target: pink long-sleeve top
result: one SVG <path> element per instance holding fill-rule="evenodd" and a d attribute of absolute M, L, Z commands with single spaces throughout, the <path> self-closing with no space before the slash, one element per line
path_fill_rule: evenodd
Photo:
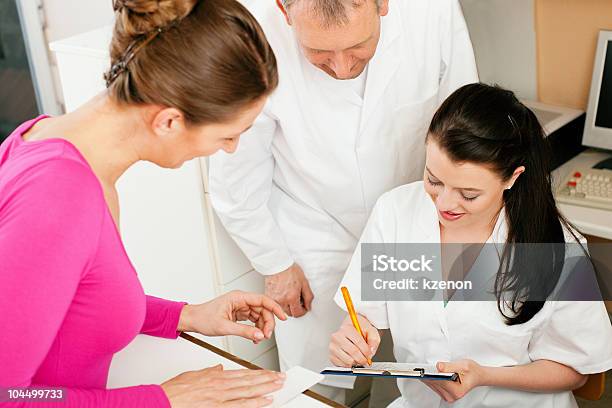
<path fill-rule="evenodd" d="M 59 138 L 25 142 L 22 137 L 43 116 L 19 126 L 0 147 L 0 329 L 0 388 L 38 386 L 61 387 L 65 389 L 65 401 L 53 403 L 20 401 L 0 404 L 4 406 L 119 407 L 169 407 L 170 403 L 159 385 L 147 385 L 107 390 L 106 385 L 111 358 L 139 333 L 176 339 L 180 313 L 184 303 L 174 302 L 145 295 L 135 270 L 127 255 L 105 200 L 101 184 L 79 151 L 67 141 Z"/>

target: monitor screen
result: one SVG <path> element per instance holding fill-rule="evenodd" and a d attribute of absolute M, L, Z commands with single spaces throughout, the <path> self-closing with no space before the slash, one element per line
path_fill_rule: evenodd
<path fill-rule="evenodd" d="M 608 41 L 605 54 L 603 71 L 599 97 L 595 119 L 595 126 L 612 129 L 612 41 Z"/>
<path fill-rule="evenodd" d="M 601 30 L 599 36 L 593 69 L 593 73 L 587 110 L 585 124 L 583 139 L 583 145 L 601 149 L 612 150 L 612 31 Z"/>

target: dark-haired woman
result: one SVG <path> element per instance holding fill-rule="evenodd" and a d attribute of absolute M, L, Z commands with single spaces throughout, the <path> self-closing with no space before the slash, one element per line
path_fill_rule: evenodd
<path fill-rule="evenodd" d="M 18 127 L 0 147 L 0 378 L 0 406 L 29 406 L 28 398 L 10 400 L 7 389 L 44 386 L 62 390 L 62 401 L 32 402 L 35 406 L 90 407 L 257 407 L 272 403 L 266 395 L 282 387 L 283 374 L 266 371 L 225 371 L 219 366 L 179 375 L 163 384 L 105 390 L 112 355 L 126 346 L 138 333 L 174 338 L 182 331 L 193 331 L 208 335 L 240 335 L 256 342 L 271 336 L 275 317 L 286 318 L 280 306 L 265 296 L 234 292 L 200 305 L 186 305 L 145 295 L 118 233 L 119 212 L 115 181 L 133 164 L 142 159 L 171 169 L 194 157 L 210 155 L 220 149 L 231 152 L 237 147 L 239 135 L 249 128 L 278 82 L 275 58 L 259 25 L 243 6 L 233 0 L 118 0 L 114 3 L 117 18 L 111 48 L 111 67 L 106 76 L 108 90 L 72 113 L 57 117 L 40 116 Z M 238 320 L 251 320 L 256 326 L 238 324 Z"/>
<path fill-rule="evenodd" d="M 430 364 L 442 372 L 458 372 L 461 382 L 398 380 L 402 396 L 392 406 L 415 407 L 447 406 L 451 401 L 455 407 L 576 407 L 571 391 L 584 383 L 587 374 L 602 372 L 612 368 L 612 329 L 603 302 L 544 301 L 524 302 L 514 294 L 536 293 L 535 280 L 525 279 L 523 268 L 515 268 L 517 258 L 504 251 L 499 268 L 492 268 L 490 293 L 497 294 L 497 301 L 445 301 L 396 301 L 362 302 L 361 245 L 359 245 L 342 282 L 352 293 L 366 341 L 356 332 L 348 318 L 332 337 L 330 347 L 331 361 L 339 367 L 365 363 L 375 352 L 380 340 L 378 329 L 391 329 L 397 362 Z M 543 131 L 534 114 L 517 100 L 512 92 L 481 84 L 472 84 L 459 89 L 446 100 L 434 116 L 427 136 L 426 165 L 423 181 L 399 187 L 383 195 L 378 201 L 360 243 L 576 243 L 584 240 L 567 223 L 557 210 L 551 189 L 548 153 Z M 556 272 L 552 258 L 539 272 L 543 281 L 554 281 Z M 453 258 L 442 246 L 442 272 L 446 258 Z M 335 299 L 340 306 L 344 305 L 341 295 Z"/>

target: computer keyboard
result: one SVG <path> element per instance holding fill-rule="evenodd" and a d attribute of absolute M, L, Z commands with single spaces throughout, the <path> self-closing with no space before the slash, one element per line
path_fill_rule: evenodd
<path fill-rule="evenodd" d="M 588 169 L 578 169 L 572 172 L 568 178 L 562 183 L 556 193 L 556 198 L 558 202 L 568 204 L 596 208 L 608 210 L 612 211 L 612 170 Z"/>

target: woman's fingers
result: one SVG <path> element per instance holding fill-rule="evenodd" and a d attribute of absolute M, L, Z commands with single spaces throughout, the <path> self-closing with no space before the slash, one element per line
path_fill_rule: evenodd
<path fill-rule="evenodd" d="M 344 353 L 350 356 L 349 366 L 355 364 L 366 365 L 369 357 L 363 353 L 359 347 L 354 343 L 359 343 L 361 340 L 361 345 L 365 352 L 369 354 L 369 348 L 361 336 L 356 331 L 354 328 L 347 328 L 345 327 L 332 335 L 332 344 L 342 351 Z"/>
<path fill-rule="evenodd" d="M 454 400 L 448 392 L 439 384 L 435 381 L 423 381 L 446 402 L 450 402 Z"/>
<path fill-rule="evenodd" d="M 273 313 L 269 310 L 263 309 L 261 313 L 259 321 L 261 322 L 263 327 L 260 327 L 266 337 L 267 338 L 271 338 L 273 332 L 275 327 L 275 319 Z"/>
<path fill-rule="evenodd" d="M 251 329 L 245 326 L 227 325 L 226 329 L 231 331 L 224 334 L 235 335 L 247 338 L 257 343 L 265 338 L 271 338 L 275 325 L 275 316 L 282 320 L 286 320 L 287 317 L 280 305 L 265 295 L 236 291 L 229 294 L 235 319 L 239 321 L 244 320 L 248 320 L 255 323 L 255 327 Z"/>
<path fill-rule="evenodd" d="M 247 320 L 254 323 L 256 329 L 263 334 L 263 338 L 254 337 L 256 332 L 252 332 L 247 335 L 249 339 L 257 342 L 265 338 L 271 338 L 275 325 L 275 321 L 274 316 L 271 311 L 262 308 L 259 312 L 251 310 L 247 312 L 242 312 L 236 313 L 236 319 L 238 322 Z"/>
<path fill-rule="evenodd" d="M 230 321 L 225 321 L 221 329 L 221 331 L 227 335 L 233 335 L 245 338 L 253 341 L 258 342 L 264 339 L 265 337 L 262 331 L 258 328 L 254 326 L 247 324 L 238 323 Z"/>
<path fill-rule="evenodd" d="M 330 346 L 330 355 L 331 353 L 330 359 L 334 365 L 342 367 L 352 367 L 355 362 L 353 358 L 341 348 L 337 345 L 334 344 Z"/>
<path fill-rule="evenodd" d="M 380 343 L 380 335 L 377 329 L 363 316 L 358 316 L 361 328 L 366 338 L 365 340 L 361 334 L 352 324 L 351 320 L 347 318 L 338 331 L 332 334 L 329 348 L 330 354 L 330 359 L 334 364 L 349 367 L 356 364 L 367 365 L 369 360 L 373 357 Z"/>
<path fill-rule="evenodd" d="M 330 355 L 329 357 L 331 362 L 333 366 L 340 367 L 346 367 L 346 365 L 343 361 L 336 357 L 335 353 L 330 350 Z"/>
<path fill-rule="evenodd" d="M 364 316 L 358 315 L 359 322 L 363 332 L 366 338 L 367 343 L 370 349 L 371 355 L 372 357 L 376 353 L 381 341 L 380 334 L 377 328 L 372 325 Z"/>
<path fill-rule="evenodd" d="M 277 375 L 283 378 L 284 374 L 278 372 L 266 370 L 261 370 L 239 369 L 232 370 L 224 370 L 220 377 L 230 379 L 234 378 L 247 377 L 265 375 L 269 376 L 270 375 Z"/>
<path fill-rule="evenodd" d="M 218 385 L 220 396 L 222 401 L 244 400 L 249 399 L 260 398 L 283 387 L 286 375 L 283 373 L 265 370 L 254 370 L 242 369 L 240 370 L 226 370 L 221 373 L 215 378 Z M 202 380 L 210 384 L 210 377 L 207 377 Z M 266 401 L 259 401 L 260 404 Z M 257 406 L 265 406 L 263 405 L 254 405 Z"/>
<path fill-rule="evenodd" d="M 271 383 L 283 384 L 285 377 L 283 373 L 261 370 L 246 370 L 250 373 L 234 376 L 224 376 L 222 377 L 232 381 L 228 381 L 226 389 L 232 389 L 258 385 L 262 384 Z"/>
<path fill-rule="evenodd" d="M 223 398 L 227 401 L 248 398 L 255 398 L 264 396 L 282 388 L 283 384 L 282 380 L 277 381 L 270 381 L 262 383 L 254 384 L 227 389 L 223 393 Z"/>
<path fill-rule="evenodd" d="M 269 338 L 265 330 L 263 318 L 262 320 L 261 316 L 258 320 L 254 321 L 256 327 L 263 332 L 265 337 L 268 338 Z"/>
<path fill-rule="evenodd" d="M 267 296 L 259 294 L 249 293 L 240 293 L 241 298 L 251 309 L 256 308 L 260 308 L 265 309 L 270 311 L 281 320 L 286 320 L 287 317 L 281 306 L 273 300 Z"/>
<path fill-rule="evenodd" d="M 265 397 L 247 399 L 243 399 L 231 401 L 226 402 L 222 403 L 221 407 L 226 408 L 256 408 L 263 407 L 271 405 L 273 401 L 272 397 Z"/>
<path fill-rule="evenodd" d="M 348 353 L 354 358 L 356 362 L 363 365 L 367 364 L 369 359 L 373 356 L 371 349 L 361 335 L 353 328 L 349 328 L 344 334 L 350 343 L 343 344 L 343 349 Z"/>
<path fill-rule="evenodd" d="M 227 407 L 261 407 L 269 405 L 272 401 L 265 396 L 282 388 L 286 374 L 265 370 L 232 370 L 224 371 L 221 365 L 195 371 L 182 373 L 160 385 L 170 400 L 170 406 L 180 406 Z"/>
<path fill-rule="evenodd" d="M 183 373 L 182 375 L 191 376 L 204 376 L 212 372 L 216 371 L 223 372 L 224 370 L 223 366 L 221 364 L 217 364 L 217 365 L 209 367 L 204 368 L 200 370 L 191 371 Z"/>
<path fill-rule="evenodd" d="M 439 397 L 444 399 L 442 395 L 438 389 L 429 381 L 422 381 L 426 386 L 432 390 L 432 392 L 436 393 Z"/>

